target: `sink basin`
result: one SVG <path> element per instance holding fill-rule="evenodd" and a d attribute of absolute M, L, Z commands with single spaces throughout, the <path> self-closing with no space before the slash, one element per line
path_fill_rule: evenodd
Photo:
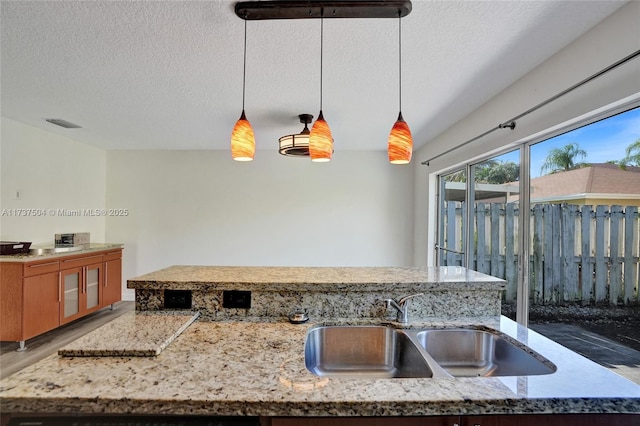
<path fill-rule="evenodd" d="M 541 375 L 555 373 L 555 365 L 538 354 L 498 331 L 475 328 L 443 329 L 398 329 L 388 326 L 316 326 L 308 332 L 305 344 L 305 365 L 308 370 L 319 376 L 359 378 L 434 378 Z"/>
<path fill-rule="evenodd" d="M 305 345 L 305 364 L 308 370 L 319 376 L 359 378 L 405 378 L 432 377 L 432 371 L 420 350 L 410 339 L 407 335 L 400 331 L 387 326 L 320 326 L 311 329 L 308 333 Z"/>
<path fill-rule="evenodd" d="M 552 363 L 539 355 L 535 356 L 531 353 L 498 333 L 475 329 L 435 329 L 418 331 L 412 336 L 445 371 L 455 377 L 544 375 L 554 373 L 557 369 Z"/>

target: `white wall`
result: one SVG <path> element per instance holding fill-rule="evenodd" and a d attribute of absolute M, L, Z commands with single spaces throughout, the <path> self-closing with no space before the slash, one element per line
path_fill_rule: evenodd
<path fill-rule="evenodd" d="M 297 266 L 406 266 L 412 264 L 413 190 L 413 170 L 409 167 L 389 165 L 385 152 L 336 152 L 331 163 L 316 164 L 306 159 L 281 157 L 275 150 L 258 152 L 255 161 L 248 163 L 234 162 L 227 151 L 111 151 L 107 153 L 107 207 L 129 209 L 128 217 L 108 217 L 106 240 L 125 243 L 123 274 L 125 279 L 175 264 Z"/>
<path fill-rule="evenodd" d="M 54 234 L 70 232 L 90 232 L 92 241 L 103 242 L 105 234 L 105 219 L 101 217 L 66 217 L 58 215 L 56 209 L 96 209 L 105 207 L 105 152 L 97 148 L 2 117 L 1 121 L 0 158 L 0 209 L 4 210 L 0 218 L 0 239 L 6 241 L 30 241 L 34 243 L 54 243 Z M 17 215 L 14 209 L 39 209 L 47 212 L 47 216 Z M 20 192 L 19 198 L 15 195 Z"/>
<path fill-rule="evenodd" d="M 130 211 L 127 217 L 0 217 L 0 237 L 4 240 L 20 239 L 52 243 L 54 232 L 91 232 L 92 240 L 125 243 L 123 280 L 174 264 L 265 265 L 333 265 L 384 266 L 423 265 L 428 263 L 428 240 L 433 238 L 432 192 L 429 186 L 437 172 L 465 160 L 518 141 L 640 91 L 640 59 L 519 121 L 515 131 L 500 131 L 424 167 L 418 163 L 483 132 L 520 113 L 640 48 L 636 27 L 640 19 L 640 2 L 631 2 L 475 112 L 415 152 L 411 168 L 388 165 L 385 152 L 337 152 L 330 164 L 313 164 L 307 160 L 281 157 L 275 151 L 259 152 L 254 163 L 234 163 L 226 151 L 104 151 L 2 117 L 0 156 L 0 208 L 44 208 L 48 209 L 125 208 Z M 20 200 L 15 200 L 15 191 L 21 191 Z"/>
<path fill-rule="evenodd" d="M 432 248 L 435 241 L 435 174 L 469 159 L 486 155 L 490 152 L 515 143 L 521 143 L 540 133 L 640 92 L 640 59 L 636 59 L 562 98 L 519 120 L 515 130 L 500 130 L 462 148 L 431 162 L 429 167 L 420 163 L 491 129 L 603 69 L 639 49 L 638 26 L 640 22 L 640 2 L 630 2 L 584 35 L 549 59 L 496 97 L 431 141 L 414 154 L 415 186 L 414 265 L 430 264 L 433 260 Z"/>

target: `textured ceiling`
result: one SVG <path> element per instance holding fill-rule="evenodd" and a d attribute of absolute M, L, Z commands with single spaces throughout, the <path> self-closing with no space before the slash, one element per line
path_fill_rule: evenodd
<path fill-rule="evenodd" d="M 242 108 L 243 22 L 233 13 L 233 1 L 1 1 L 1 115 L 105 149 L 228 149 L 230 134 Z M 416 147 L 422 145 L 477 108 L 626 3 L 606 1 L 413 1 L 413 12 L 403 19 L 403 114 L 412 130 Z M 394 19 L 325 19 L 324 90 L 323 109 L 334 135 L 336 150 L 385 150 L 387 137 L 398 111 L 398 21 Z M 297 115 L 302 113 L 319 114 L 320 20 L 248 21 L 246 112 L 256 134 L 258 150 L 277 150 L 277 137 L 302 130 Z M 43 121 L 47 118 L 60 118 L 81 125 L 83 129 L 64 129 Z"/>

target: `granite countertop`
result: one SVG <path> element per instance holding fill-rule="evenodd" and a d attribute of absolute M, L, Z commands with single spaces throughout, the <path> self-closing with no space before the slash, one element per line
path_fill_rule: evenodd
<path fill-rule="evenodd" d="M 93 331 L 81 337 L 58 350 L 58 355 L 71 357 L 76 356 L 157 356 L 190 325 L 199 317 L 199 313 L 180 311 L 135 311 L 128 312 Z"/>
<path fill-rule="evenodd" d="M 254 290 L 272 291 L 289 290 L 298 291 L 310 289 L 317 291 L 340 292 L 366 286 L 367 291 L 386 290 L 390 288 L 401 291 L 432 291 L 440 288 L 450 290 L 502 290 L 507 287 L 504 280 L 461 267 L 452 266 L 444 267 L 244 267 L 222 266 L 179 266 L 173 266 L 128 280 L 127 287 L 133 289 L 147 289 L 160 290 L 165 288 L 187 290 L 220 289 L 238 289 L 248 285 Z"/>
<path fill-rule="evenodd" d="M 0 262 L 17 262 L 21 263 L 42 260 L 60 258 L 64 257 L 80 255 L 97 251 L 104 251 L 106 250 L 123 248 L 124 244 L 112 243 L 91 243 L 88 247 L 81 250 L 56 253 L 44 254 L 41 255 L 29 253 L 25 253 L 9 255 L 0 255 Z M 53 248 L 53 245 L 44 247 L 45 246 L 36 245 L 31 248 Z"/>
<path fill-rule="evenodd" d="M 640 387 L 552 341 L 506 318 L 494 319 L 494 326 L 547 358 L 557 366 L 557 373 L 537 376 L 469 378 L 372 379 L 321 378 L 307 371 L 304 364 L 304 344 L 307 331 L 314 324 L 294 325 L 284 322 L 194 322 L 156 357 L 64 357 L 54 354 L 0 381 L 0 404 L 3 412 L 204 414 L 282 416 L 398 416 L 541 413 L 640 413 Z M 430 326 L 452 325 L 448 319 L 446 323 L 430 322 Z"/>

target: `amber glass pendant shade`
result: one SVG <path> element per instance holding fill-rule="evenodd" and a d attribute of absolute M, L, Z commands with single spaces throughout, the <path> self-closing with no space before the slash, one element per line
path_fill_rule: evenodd
<path fill-rule="evenodd" d="M 328 124 L 324 118 L 321 110 L 318 118 L 313 125 L 310 133 L 309 144 L 309 151 L 312 162 L 327 162 L 331 160 L 333 151 L 333 138 Z"/>
<path fill-rule="evenodd" d="M 398 77 L 399 115 L 391 130 L 388 140 L 388 159 L 391 164 L 407 164 L 411 161 L 413 144 L 411 132 L 408 125 L 404 120 L 402 114 L 402 47 L 401 14 L 398 10 L 398 69 L 399 67 Z"/>
<path fill-rule="evenodd" d="M 251 161 L 254 159 L 255 149 L 255 138 L 253 130 L 250 123 L 245 116 L 245 111 L 243 110 L 240 118 L 236 123 L 232 132 L 231 139 L 231 150 L 233 159 L 237 161 Z"/>
<path fill-rule="evenodd" d="M 388 141 L 388 157 L 391 164 L 406 164 L 411 161 L 413 144 L 411 132 L 408 125 L 404 120 L 401 113 L 400 113 L 397 120 L 394 124 L 390 133 Z"/>

